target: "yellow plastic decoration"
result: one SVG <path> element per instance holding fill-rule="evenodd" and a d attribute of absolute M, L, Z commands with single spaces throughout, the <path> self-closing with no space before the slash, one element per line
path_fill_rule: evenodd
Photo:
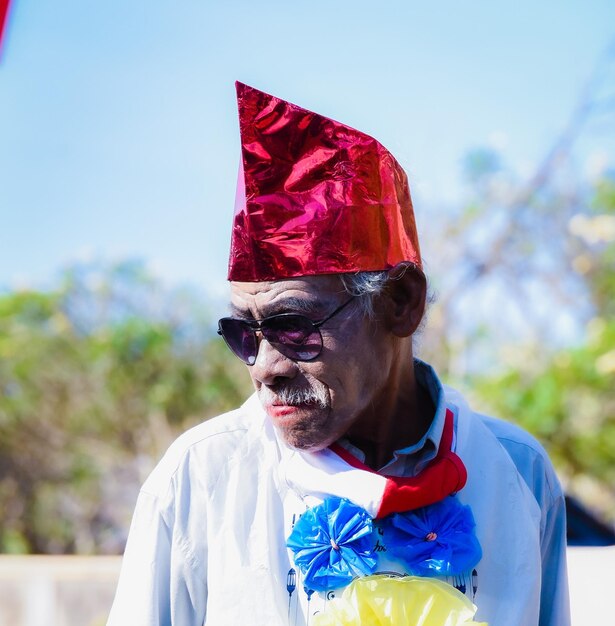
<path fill-rule="evenodd" d="M 411 576 L 396 578 L 380 575 L 375 575 L 355 579 L 344 591 L 342 597 L 328 601 L 326 611 L 315 616 L 313 626 L 476 626 L 488 626 L 486 622 L 476 622 L 472 620 L 477 609 L 468 598 L 452 586 L 438 580 Z"/>

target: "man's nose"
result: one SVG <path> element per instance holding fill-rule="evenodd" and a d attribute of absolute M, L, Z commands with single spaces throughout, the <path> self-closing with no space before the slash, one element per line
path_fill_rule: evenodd
<path fill-rule="evenodd" d="M 277 350 L 264 337 L 260 337 L 259 347 L 255 363 L 249 368 L 252 379 L 266 385 L 270 385 L 274 384 L 282 379 L 289 379 L 293 378 L 297 375 L 298 369 L 297 363 L 291 359 L 285 356 Z"/>

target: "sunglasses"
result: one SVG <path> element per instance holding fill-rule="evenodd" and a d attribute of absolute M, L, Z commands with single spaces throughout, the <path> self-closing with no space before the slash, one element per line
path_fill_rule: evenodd
<path fill-rule="evenodd" d="M 354 295 L 325 318 L 319 321 L 314 321 L 302 314 L 288 313 L 277 314 L 260 320 L 245 320 L 229 317 L 221 318 L 218 323 L 218 334 L 222 336 L 227 345 L 236 356 L 248 365 L 252 365 L 256 362 L 259 346 L 258 331 L 278 351 L 285 356 L 295 361 L 309 361 L 318 357 L 323 347 L 323 342 L 320 327 L 347 306 L 354 299 Z"/>

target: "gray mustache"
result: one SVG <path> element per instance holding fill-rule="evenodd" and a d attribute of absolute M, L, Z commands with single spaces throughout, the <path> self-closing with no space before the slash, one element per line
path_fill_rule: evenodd
<path fill-rule="evenodd" d="M 328 395 L 322 390 L 311 388 L 300 388 L 280 387 L 273 389 L 262 387 L 259 393 L 259 398 L 263 404 L 271 404 L 276 403 L 294 406 L 304 404 L 314 404 L 321 408 L 326 408 L 328 405 Z"/>

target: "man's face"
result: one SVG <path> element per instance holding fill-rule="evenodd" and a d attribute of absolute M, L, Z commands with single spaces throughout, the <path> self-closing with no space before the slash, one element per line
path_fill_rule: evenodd
<path fill-rule="evenodd" d="M 378 418 L 378 398 L 387 393 L 388 373 L 392 366 L 395 349 L 390 337 L 379 322 L 366 319 L 359 309 L 357 299 L 320 327 L 324 349 L 314 361 L 297 362 L 280 353 L 261 337 L 256 362 L 248 369 L 261 403 L 284 440 L 292 447 L 312 451 L 323 449 L 344 435 L 369 430 Z M 259 320 L 279 313 L 302 313 L 314 321 L 323 320 L 348 299 L 337 276 L 327 275 L 257 283 L 231 283 L 233 317 Z"/>

